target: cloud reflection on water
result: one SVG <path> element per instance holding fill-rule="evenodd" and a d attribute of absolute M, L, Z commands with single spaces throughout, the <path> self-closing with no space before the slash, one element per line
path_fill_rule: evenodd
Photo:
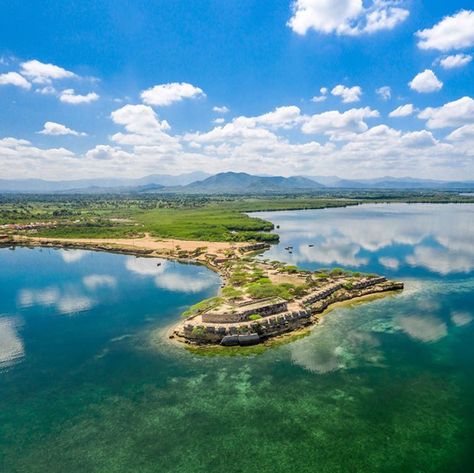
<path fill-rule="evenodd" d="M 40 289 L 29 289 L 27 288 L 20 290 L 17 300 L 20 308 L 29 308 L 37 306 L 48 307 L 54 306 L 58 313 L 66 315 L 84 311 L 93 307 L 97 302 L 93 299 L 70 289 L 61 291 L 59 287 L 48 287 Z"/>
<path fill-rule="evenodd" d="M 398 322 L 403 331 L 413 338 L 425 342 L 435 342 L 447 335 L 448 331 L 446 323 L 437 317 L 429 315 L 414 315 L 412 316 L 405 316 L 399 317 Z"/>
<path fill-rule="evenodd" d="M 93 274 L 83 277 L 83 282 L 84 286 L 90 290 L 95 290 L 102 287 L 107 287 L 112 288 L 116 287 L 117 283 L 117 279 L 111 275 L 101 274 Z"/>
<path fill-rule="evenodd" d="M 64 262 L 69 264 L 70 263 L 74 263 L 79 261 L 90 252 L 84 250 L 72 249 L 74 250 L 66 249 L 60 249 L 59 253 Z"/>
<path fill-rule="evenodd" d="M 403 264 L 421 268 L 442 275 L 454 273 L 468 273 L 474 270 L 474 205 L 447 204 L 441 205 L 407 204 L 374 204 L 347 208 L 294 212 L 261 213 L 260 216 L 273 222 L 280 227 L 278 231 L 281 237 L 281 243 L 267 252 L 266 256 L 273 259 L 281 257 L 291 264 L 314 263 L 321 266 L 336 265 L 359 267 L 369 264 L 369 257 L 373 256 L 378 263 L 389 269 L 396 271 L 401 269 Z M 294 246 L 292 254 L 283 250 L 289 244 Z"/>
<path fill-rule="evenodd" d="M 158 258 L 143 258 L 129 257 L 126 261 L 125 265 L 128 270 L 139 275 L 147 277 L 154 277 L 154 282 L 156 287 L 170 291 L 179 292 L 197 293 L 211 287 L 215 284 L 216 280 L 212 273 L 197 266 L 185 266 L 186 270 L 171 261 Z"/>
<path fill-rule="evenodd" d="M 474 317 L 469 313 L 465 311 L 453 311 L 451 314 L 451 320 L 456 326 L 461 327 L 470 324 L 474 319 Z"/>
<path fill-rule="evenodd" d="M 10 366 L 24 357 L 24 344 L 17 331 L 17 321 L 11 317 L 0 316 L 0 369 Z"/>

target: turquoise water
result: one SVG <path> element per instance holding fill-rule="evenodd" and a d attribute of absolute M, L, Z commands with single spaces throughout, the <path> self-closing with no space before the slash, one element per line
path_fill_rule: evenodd
<path fill-rule="evenodd" d="M 282 243 L 268 253 L 307 267 L 346 265 L 362 271 L 379 271 L 405 280 L 408 288 L 400 295 L 335 310 L 307 337 L 256 355 L 250 350 L 235 356 L 201 356 L 169 344 L 163 335 L 182 308 L 216 292 L 220 282 L 213 273 L 201 267 L 102 253 L 37 249 L 0 249 L 0 471 L 10 473 L 121 472 L 468 472 L 474 467 L 474 237 L 473 206 L 415 206 L 391 205 L 271 214 L 265 216 L 279 225 Z M 292 255 L 283 248 L 293 245 Z"/>

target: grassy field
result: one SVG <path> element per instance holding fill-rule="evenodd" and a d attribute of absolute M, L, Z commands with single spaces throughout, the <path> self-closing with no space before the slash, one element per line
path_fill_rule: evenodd
<path fill-rule="evenodd" d="M 113 237 L 140 236 L 146 232 L 158 237 L 187 240 L 220 241 L 277 241 L 278 235 L 270 232 L 273 228 L 271 223 L 245 213 L 249 212 L 278 210 L 311 209 L 346 206 L 369 202 L 474 202 L 474 198 L 453 193 L 363 192 L 348 192 L 329 196 L 240 197 L 232 196 L 117 196 L 105 195 L 101 196 L 31 195 L 0 195 L 0 224 L 25 224 L 33 222 L 51 222 L 51 228 L 39 228 L 33 231 L 39 236 L 80 238 L 93 237 Z M 31 229 L 19 232 L 31 233 Z M 0 233 L 8 230 L 0 229 Z"/>

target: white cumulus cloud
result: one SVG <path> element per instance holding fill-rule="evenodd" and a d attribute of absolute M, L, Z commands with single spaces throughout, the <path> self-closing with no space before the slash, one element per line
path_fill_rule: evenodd
<path fill-rule="evenodd" d="M 41 87 L 36 89 L 35 92 L 40 94 L 43 95 L 55 95 L 57 94 L 57 90 L 52 86 L 51 85 L 47 85 L 43 87 Z"/>
<path fill-rule="evenodd" d="M 419 38 L 418 47 L 422 49 L 434 49 L 442 51 L 448 51 L 458 49 L 467 48 L 474 45 L 474 11 L 470 10 L 463 10 L 451 16 L 447 16 L 431 28 L 425 29 L 417 32 L 416 34 Z"/>
<path fill-rule="evenodd" d="M 168 106 L 175 102 L 179 102 L 187 98 L 195 98 L 205 96 L 203 90 L 188 83 L 183 82 L 181 83 L 172 83 L 157 85 L 142 92 L 141 95 L 143 102 L 149 105 L 160 106 Z"/>
<path fill-rule="evenodd" d="M 49 121 L 44 123 L 43 130 L 39 131 L 38 134 L 57 136 L 65 135 L 80 136 L 86 136 L 86 133 L 76 131 L 61 124 Z"/>
<path fill-rule="evenodd" d="M 327 99 L 328 89 L 327 87 L 321 87 L 320 90 L 320 94 L 322 94 L 318 96 L 314 96 L 311 100 L 311 101 L 316 103 L 325 101 Z"/>
<path fill-rule="evenodd" d="M 37 60 L 30 60 L 20 64 L 20 70 L 21 74 L 28 78 L 33 82 L 39 84 L 49 84 L 53 80 L 72 78 L 77 77 L 74 73 L 63 68 L 52 64 L 43 63 Z"/>
<path fill-rule="evenodd" d="M 320 114 L 316 114 L 309 117 L 307 121 L 303 124 L 302 129 L 303 133 L 308 134 L 316 134 L 323 133 L 332 136 L 340 135 L 342 133 L 359 133 L 367 130 L 369 125 L 363 120 L 370 118 L 379 117 L 379 112 L 368 107 L 351 109 L 344 112 L 340 112 L 336 110 L 324 112 Z"/>
<path fill-rule="evenodd" d="M 27 90 L 31 89 L 31 85 L 23 76 L 16 72 L 7 72 L 9 73 L 0 74 L 0 85 L 11 85 L 22 88 Z"/>
<path fill-rule="evenodd" d="M 109 160 L 124 159 L 124 160 L 133 158 L 133 156 L 125 151 L 119 147 L 116 147 L 108 145 L 97 145 L 92 149 L 88 150 L 85 155 L 88 159 L 100 160 L 104 161 Z"/>
<path fill-rule="evenodd" d="M 464 125 L 458 128 L 452 132 L 446 137 L 448 141 L 461 142 L 474 142 L 474 124 Z"/>
<path fill-rule="evenodd" d="M 443 87 L 443 83 L 439 80 L 432 70 L 426 68 L 426 70 L 416 75 L 409 83 L 410 88 L 420 93 L 428 93 L 438 91 Z"/>
<path fill-rule="evenodd" d="M 360 101 L 360 97 L 362 93 L 362 90 L 360 86 L 346 87 L 340 84 L 334 87 L 331 91 L 332 95 L 341 97 L 343 103 L 351 103 L 355 102 Z"/>
<path fill-rule="evenodd" d="M 466 96 L 457 100 L 447 103 L 440 107 L 435 108 L 431 107 L 426 108 L 419 113 L 418 117 L 427 121 L 427 126 L 433 129 L 449 127 L 456 127 L 471 124 L 474 120 L 474 100 L 470 97 Z"/>
<path fill-rule="evenodd" d="M 325 34 L 334 33 L 341 35 L 357 35 L 392 29 L 407 18 L 409 14 L 408 10 L 400 7 L 400 2 L 388 0 L 372 0 L 365 3 L 361 0 L 295 0 L 292 6 L 293 14 L 287 24 L 296 34 L 304 35 L 311 29 Z"/>
<path fill-rule="evenodd" d="M 405 117 L 413 114 L 415 110 L 413 106 L 413 104 L 406 104 L 398 107 L 391 112 L 389 113 L 389 117 Z"/>
<path fill-rule="evenodd" d="M 134 105 L 128 104 L 111 113 L 111 117 L 114 123 L 124 126 L 127 133 L 116 133 L 110 138 L 116 143 L 135 146 L 142 145 L 165 145 L 179 148 L 178 140 L 165 132 L 171 128 L 166 120 L 160 121 L 155 111 L 149 106 L 140 104 Z"/>
<path fill-rule="evenodd" d="M 66 89 L 61 92 L 59 98 L 61 102 L 74 105 L 90 103 L 99 100 L 99 95 L 94 92 L 91 92 L 84 95 L 76 94 L 74 89 Z"/>
<path fill-rule="evenodd" d="M 228 113 L 230 111 L 228 107 L 226 106 L 214 106 L 213 109 L 214 112 L 224 114 Z"/>
<path fill-rule="evenodd" d="M 377 89 L 376 88 L 376 93 L 384 100 L 389 100 L 391 97 L 391 87 L 387 86 L 383 86 Z"/>
<path fill-rule="evenodd" d="M 473 56 L 466 54 L 454 54 L 456 55 L 451 55 L 443 58 L 439 60 L 439 64 L 445 69 L 449 69 L 458 68 L 466 65 L 471 62 Z"/>

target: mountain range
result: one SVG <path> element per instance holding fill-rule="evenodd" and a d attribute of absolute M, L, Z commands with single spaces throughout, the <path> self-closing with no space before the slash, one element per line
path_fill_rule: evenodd
<path fill-rule="evenodd" d="M 374 189 L 380 190 L 385 189 L 418 190 L 422 189 L 445 190 L 474 190 L 474 181 L 444 181 L 424 179 L 383 177 L 381 178 L 354 180 L 340 178 L 336 176 L 296 176 L 290 177 L 253 175 L 240 172 L 226 172 L 213 175 L 209 175 L 203 172 L 196 172 L 177 175 L 167 175 L 155 174 L 136 179 L 110 178 L 85 179 L 56 181 L 37 179 L 22 179 L 12 180 L 0 179 L 0 192 L 8 193 L 151 193 L 223 194 L 310 193 L 324 190 L 343 189 L 369 190 Z"/>
<path fill-rule="evenodd" d="M 201 172 L 195 172 L 177 175 L 157 174 L 150 175 L 140 178 L 104 178 L 55 181 L 38 179 L 18 179 L 12 180 L 0 179 L 0 192 L 25 192 L 29 193 L 36 192 L 43 193 L 54 192 L 77 191 L 89 191 L 93 192 L 114 190 L 119 191 L 149 190 L 152 185 L 154 189 L 166 186 L 184 186 L 191 183 L 209 176 L 208 174 Z"/>

